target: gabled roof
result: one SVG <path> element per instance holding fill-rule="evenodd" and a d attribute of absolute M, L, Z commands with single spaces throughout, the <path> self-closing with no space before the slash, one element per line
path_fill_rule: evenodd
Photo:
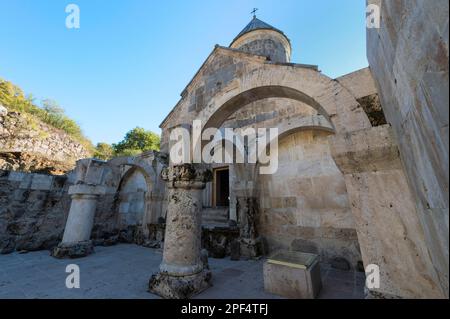
<path fill-rule="evenodd" d="M 272 30 L 280 33 L 285 36 L 283 32 L 280 30 L 270 25 L 265 22 L 260 20 L 254 16 L 253 18 L 247 26 L 236 36 L 232 42 L 233 43 L 240 37 L 249 32 L 257 30 Z"/>
<path fill-rule="evenodd" d="M 267 61 L 267 57 L 253 54 L 235 49 L 230 48 L 218 45 L 215 45 L 213 50 L 186 86 L 180 95 L 182 97 L 165 118 L 160 125 L 161 129 L 164 124 L 171 116 L 178 107 L 181 102 L 182 102 L 185 95 L 188 89 L 197 77 L 205 67 L 214 57 L 219 52 L 228 52 L 235 55 L 236 57 L 240 56 L 241 57 L 246 57 L 247 59 L 251 59 L 255 61 L 261 61 L 259 62 Z"/>
<path fill-rule="evenodd" d="M 252 61 L 256 61 L 260 63 L 267 63 L 273 65 L 296 67 L 312 69 L 318 71 L 318 67 L 314 65 L 299 64 L 293 63 L 276 63 L 268 61 L 266 56 L 257 55 L 236 49 L 231 48 L 218 45 L 215 45 L 213 50 L 201 66 L 187 85 L 181 94 L 181 98 L 178 102 L 169 113 L 162 122 L 159 127 L 162 128 L 167 121 L 171 118 L 175 111 L 183 101 L 187 93 L 188 89 L 194 81 L 201 73 L 201 72 L 213 59 L 216 55 L 221 54 L 232 54 L 234 57 L 242 59 L 251 59 Z"/>

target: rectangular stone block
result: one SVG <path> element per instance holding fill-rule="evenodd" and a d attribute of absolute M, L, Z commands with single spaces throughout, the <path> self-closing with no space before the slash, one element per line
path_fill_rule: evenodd
<path fill-rule="evenodd" d="M 24 177 L 27 174 L 22 172 L 11 171 L 9 174 L 8 179 L 9 181 L 14 182 L 21 182 Z"/>
<path fill-rule="evenodd" d="M 30 188 L 32 182 L 33 176 L 36 174 L 24 174 L 23 177 L 20 182 L 19 188 L 23 189 L 27 189 Z"/>
<path fill-rule="evenodd" d="M 34 174 L 33 179 L 31 185 L 31 189 L 40 190 L 49 190 L 52 188 L 53 180 L 53 176 L 37 174 Z"/>
<path fill-rule="evenodd" d="M 288 298 L 295 299 L 312 299 L 316 298 L 322 286 L 319 263 L 319 256 L 314 254 L 289 251 L 279 251 L 270 257 L 264 264 L 264 285 L 265 291 Z"/>
<path fill-rule="evenodd" d="M 88 184 L 96 185 L 101 183 L 104 169 L 104 162 L 102 161 L 92 159 L 89 164 L 85 178 L 85 183 Z"/>

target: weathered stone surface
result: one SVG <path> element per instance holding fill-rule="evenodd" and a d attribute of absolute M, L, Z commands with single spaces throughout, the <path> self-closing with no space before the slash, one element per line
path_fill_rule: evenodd
<path fill-rule="evenodd" d="M 71 245 L 75 245 L 76 243 L 89 241 L 94 222 L 94 218 L 98 196 L 95 192 L 95 187 L 92 186 L 88 187 L 79 187 L 88 185 L 76 184 L 78 185 L 71 186 L 72 190 L 68 189 L 71 195 L 72 201 L 62 240 L 62 244 Z"/>
<path fill-rule="evenodd" d="M 11 171 L 16 171 L 34 173 L 57 175 L 62 175 L 68 172 L 74 168 L 74 164 L 61 161 L 57 161 L 53 159 L 37 154 L 33 154 L 24 152 L 0 152 L 0 169 Z"/>
<path fill-rule="evenodd" d="M 0 103 L 0 116 L 6 116 L 8 114 L 8 110 L 2 105 Z"/>
<path fill-rule="evenodd" d="M 240 244 L 238 240 L 233 240 L 230 244 L 230 259 L 234 261 L 240 260 Z"/>
<path fill-rule="evenodd" d="M 338 82 L 328 78 L 316 70 L 303 66 L 298 65 L 271 64 L 261 57 L 222 47 L 216 47 L 203 66 L 186 88 L 179 103 L 161 125 L 163 129 L 161 145 L 161 151 L 168 152 L 170 128 L 192 123 L 193 119 L 202 120 L 206 127 L 219 127 L 235 112 L 247 104 L 267 98 L 287 98 L 305 103 L 323 114 L 327 114 L 337 131 L 349 131 L 371 126 L 366 115 L 352 94 Z M 228 65 L 236 64 L 240 66 L 231 72 L 230 76 L 233 80 L 216 87 L 215 89 L 202 94 L 203 103 L 212 107 L 203 107 L 199 112 L 189 112 L 189 106 L 195 103 L 197 88 L 207 83 L 220 83 L 219 78 L 223 75 L 221 71 Z"/>
<path fill-rule="evenodd" d="M 267 57 L 270 61 L 283 63 L 290 62 L 291 48 L 289 40 L 283 35 L 275 31 L 267 30 L 256 30 L 242 36 L 234 41 L 231 46 L 232 48 L 253 54 Z"/>
<path fill-rule="evenodd" d="M 380 28 L 367 29 L 367 55 L 372 73 L 379 91 L 382 106 L 388 122 L 391 124 L 399 146 L 400 154 L 409 186 L 412 190 L 419 222 L 424 231 L 426 246 L 439 280 L 443 295 L 448 299 L 449 293 L 449 134 L 449 41 L 449 5 L 447 0 L 424 1 L 416 0 L 383 1 L 377 0 L 369 0 L 368 3 L 378 5 L 381 10 L 381 23 Z"/>
<path fill-rule="evenodd" d="M 170 167 L 162 172 L 163 179 L 167 181 L 169 185 L 168 198 L 167 219 L 163 260 L 161 271 L 179 275 L 185 272 L 195 273 L 202 269 L 202 265 L 200 260 L 201 238 L 201 191 L 211 173 L 203 170 L 198 170 L 192 165 L 185 164 L 180 166 Z"/>
<path fill-rule="evenodd" d="M 258 228 L 260 233 L 266 240 L 270 252 L 280 249 L 290 249 L 318 254 L 322 262 L 330 263 L 332 258 L 339 256 L 349 260 L 353 270 L 362 258 L 359 249 L 358 241 L 352 216 L 344 177 L 336 165 L 332 157 L 328 140 L 330 134 L 326 132 L 314 131 L 302 131 L 293 133 L 279 141 L 278 154 L 279 169 L 274 175 L 259 176 L 260 200 L 261 209 L 258 221 Z"/>
<path fill-rule="evenodd" d="M 61 166 L 64 170 L 68 163 L 73 167 L 77 159 L 89 157 L 91 154 L 86 148 L 63 131 L 55 129 L 44 123 L 37 120 L 37 127 L 30 126 L 26 118 L 18 112 L 10 112 L 0 116 L 0 152 L 7 153 L 5 152 L 13 153 L 22 152 L 36 155 L 51 161 L 65 162 L 66 164 Z M 31 162 L 30 164 L 21 164 L 25 166 L 32 166 Z"/>
<path fill-rule="evenodd" d="M 236 227 L 232 228 L 226 227 L 215 227 L 211 228 L 207 227 L 202 227 L 202 247 L 208 251 L 210 257 L 215 258 L 223 258 L 230 255 L 232 250 L 231 243 L 239 239 L 239 229 Z"/>
<path fill-rule="evenodd" d="M 264 272 L 264 287 L 265 291 L 279 295 L 284 297 L 294 299 L 315 299 L 321 290 L 322 284 L 318 256 L 314 255 L 296 252 L 283 252 L 271 257 L 264 263 L 263 274 Z M 301 261 L 305 259 L 311 259 L 314 261 L 306 263 Z"/>
<path fill-rule="evenodd" d="M 149 282 L 149 290 L 165 298 L 187 298 L 202 291 L 210 286 L 211 274 L 205 267 L 205 256 L 201 254 L 201 221 L 202 199 L 202 190 L 211 178 L 211 171 L 203 169 L 196 165 L 190 164 L 171 166 L 162 170 L 161 176 L 168 184 L 168 198 L 166 231 L 163 255 L 163 260 L 160 266 L 160 273 L 152 276 Z"/>
<path fill-rule="evenodd" d="M 372 126 L 378 126 L 387 124 L 387 123 L 379 98 L 378 94 L 374 94 L 361 98 L 357 100 L 363 108 L 367 115 L 370 121 Z"/>
<path fill-rule="evenodd" d="M 0 195 L 0 253 L 9 253 L 15 250 L 23 250 L 30 251 L 44 249 L 50 249 L 56 245 L 61 238 L 65 221 L 70 203 L 70 198 L 67 194 L 67 190 L 70 185 L 65 177 L 0 171 Z"/>
<path fill-rule="evenodd" d="M 338 166 L 345 175 L 345 179 L 357 232 L 363 260 L 365 265 L 374 264 L 380 266 L 380 288 L 373 290 L 382 294 L 410 298 L 436 298 L 441 296 L 438 281 L 425 246 L 424 233 L 418 218 L 412 195 L 407 184 L 398 153 L 397 145 L 390 126 L 386 125 L 332 137 L 332 153 Z"/>
<path fill-rule="evenodd" d="M 51 254 L 53 257 L 61 259 L 66 258 L 79 258 L 84 257 L 93 253 L 94 251 L 94 247 L 92 241 L 88 241 L 80 242 L 69 244 L 62 243 L 60 244 L 52 250 Z"/>
<path fill-rule="evenodd" d="M 149 291 L 167 299 L 187 299 L 203 291 L 211 286 L 211 272 L 205 269 L 199 273 L 193 275 L 179 276 L 172 276 L 161 272 L 152 276 L 149 281 Z"/>
<path fill-rule="evenodd" d="M 331 260 L 331 267 L 337 269 L 346 271 L 351 270 L 351 266 L 349 262 L 344 258 L 340 257 L 336 257 Z"/>

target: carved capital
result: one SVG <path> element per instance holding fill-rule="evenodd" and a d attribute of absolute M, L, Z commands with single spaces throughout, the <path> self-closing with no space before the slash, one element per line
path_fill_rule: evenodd
<path fill-rule="evenodd" d="M 202 168 L 198 165 L 192 164 L 182 164 L 184 165 L 171 166 L 164 168 L 161 173 L 161 177 L 164 181 L 168 182 L 170 187 L 177 188 L 188 188 L 186 189 L 194 188 L 198 189 L 204 188 L 206 183 L 212 180 L 212 172 L 208 169 Z"/>

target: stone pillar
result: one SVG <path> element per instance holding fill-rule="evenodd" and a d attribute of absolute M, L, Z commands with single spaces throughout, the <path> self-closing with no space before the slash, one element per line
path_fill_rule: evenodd
<path fill-rule="evenodd" d="M 258 234 L 257 227 L 257 221 L 259 209 L 258 205 L 259 199 L 255 197 L 237 197 L 237 212 L 239 221 L 240 233 L 240 255 L 244 257 L 250 258 L 254 258 L 263 255 L 263 248 L 262 241 Z"/>
<path fill-rule="evenodd" d="M 77 184 L 79 185 L 74 185 L 69 188 L 69 195 L 71 195 L 72 201 L 62 241 L 52 252 L 52 256 L 59 258 L 63 258 L 67 257 L 72 258 L 77 258 L 87 256 L 93 252 L 93 246 L 90 240 L 96 208 L 98 196 L 104 193 L 104 188 L 100 186 L 94 186 L 83 184 Z"/>
<path fill-rule="evenodd" d="M 201 252 L 201 227 L 202 193 L 206 183 L 211 180 L 213 174 L 208 170 L 202 169 L 192 164 L 167 167 L 162 172 L 162 179 L 167 182 L 168 190 L 168 201 L 166 227 L 164 246 L 163 260 L 160 266 L 160 272 L 151 277 L 149 283 L 149 291 L 166 298 L 183 299 L 188 298 L 210 287 L 211 274 L 202 261 Z"/>

